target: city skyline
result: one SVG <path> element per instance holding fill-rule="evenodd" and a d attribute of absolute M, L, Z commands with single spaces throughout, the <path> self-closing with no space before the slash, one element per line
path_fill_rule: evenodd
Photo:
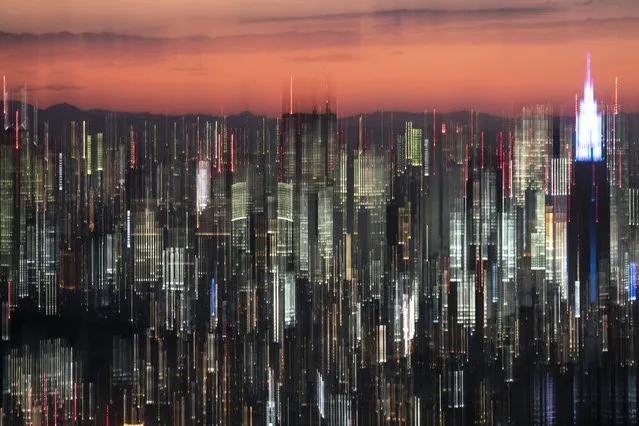
<path fill-rule="evenodd" d="M 19 90 L 22 101 L 5 103 L 0 140 L 0 323 L 2 342 L 2 420 L 14 424 L 158 424 L 354 425 L 573 424 L 637 424 L 639 339 L 636 265 L 639 258 L 639 117 L 601 98 L 586 56 L 572 116 L 557 117 L 549 105 L 524 106 L 511 120 L 469 112 L 340 117 L 328 109 L 307 114 L 286 108 L 279 117 L 139 116 L 100 111 L 85 112 L 69 107 L 38 111 Z"/>
<path fill-rule="evenodd" d="M 635 72 L 639 60 L 631 53 L 639 38 L 639 7 L 636 2 L 526 1 L 511 2 L 506 8 L 501 2 L 392 2 L 314 3 L 245 1 L 207 6 L 192 0 L 179 7 L 168 2 L 130 4 L 93 2 L 90 7 L 70 0 L 60 7 L 34 0 L 7 6 L 8 23 L 1 29 L 0 74 L 6 74 L 12 83 L 26 83 L 37 91 L 40 104 L 46 106 L 67 101 L 84 109 L 180 114 L 191 113 L 230 114 L 246 111 L 277 117 L 292 77 L 296 93 L 323 97 L 328 86 L 346 116 L 378 110 L 419 111 L 436 108 L 443 111 L 474 109 L 505 116 L 518 109 L 513 100 L 524 104 L 549 103 L 568 109 L 578 92 L 586 52 L 593 54 L 593 77 L 598 83 L 600 100 L 612 97 L 616 78 L 622 88 L 620 101 L 625 111 L 639 111 L 639 78 Z"/>
<path fill-rule="evenodd" d="M 632 0 L 334 0 L 301 2 L 292 0 L 82 1 L 8 0 L 0 6 L 0 85 L 0 425 L 296 426 L 631 425 L 639 424 L 639 64 L 639 1 Z"/>

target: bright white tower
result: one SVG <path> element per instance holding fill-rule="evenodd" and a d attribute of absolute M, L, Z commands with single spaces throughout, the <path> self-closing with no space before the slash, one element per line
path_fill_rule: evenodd
<path fill-rule="evenodd" d="M 602 117 L 598 110 L 597 102 L 594 98 L 594 85 L 590 73 L 590 56 L 588 53 L 587 60 L 587 73 L 584 88 L 584 97 L 581 99 L 576 119 L 576 148 L 575 161 L 602 161 Z"/>

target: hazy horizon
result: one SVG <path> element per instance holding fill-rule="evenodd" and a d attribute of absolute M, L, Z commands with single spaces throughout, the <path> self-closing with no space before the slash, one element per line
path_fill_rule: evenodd
<path fill-rule="evenodd" d="M 230 116 L 235 116 L 247 113 L 255 116 L 278 117 L 290 111 L 289 104 L 281 108 L 280 113 L 258 111 L 249 108 L 229 110 L 222 108 L 218 111 L 208 110 L 186 110 L 178 111 L 174 110 L 144 109 L 111 108 L 98 105 L 87 105 L 63 99 L 55 102 L 43 103 L 38 100 L 38 93 L 49 90 L 62 90 L 62 88 L 57 88 L 22 85 L 18 86 L 6 84 L 6 89 L 9 93 L 8 102 L 21 102 L 20 95 L 22 89 L 26 87 L 27 93 L 27 104 L 42 110 L 63 105 L 68 105 L 85 112 L 101 111 L 125 114 L 139 114 L 181 116 L 190 116 L 205 115 L 217 117 Z M 340 108 L 338 100 L 329 101 L 329 110 L 341 117 L 350 117 L 380 113 L 397 113 L 416 114 L 429 113 L 452 114 L 472 111 L 502 118 L 514 117 L 520 114 L 522 108 L 538 105 L 549 106 L 553 112 L 553 116 L 574 116 L 574 100 L 573 103 L 555 104 L 551 102 L 540 101 L 527 103 L 523 102 L 513 102 L 509 110 L 498 111 L 475 108 L 471 105 L 464 108 L 447 109 L 439 108 L 435 105 L 419 110 L 413 110 L 402 108 L 387 109 L 374 107 L 364 111 L 352 111 L 346 112 Z M 307 97 L 301 96 L 302 99 L 293 99 L 293 113 L 308 113 L 325 111 L 326 102 L 310 102 Z M 614 98 L 598 97 L 595 91 L 595 95 L 601 106 L 614 105 Z M 620 101 L 620 112 L 632 114 L 639 113 L 639 108 L 631 110 L 627 109 Z M 575 93 L 580 98 L 584 93 Z"/>

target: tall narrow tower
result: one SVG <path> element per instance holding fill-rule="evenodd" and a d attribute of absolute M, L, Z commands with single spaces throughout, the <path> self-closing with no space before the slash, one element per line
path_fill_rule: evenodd
<path fill-rule="evenodd" d="M 602 118 L 598 108 L 598 104 L 594 96 L 594 85 L 590 73 L 590 55 L 587 56 L 587 72 L 584 87 L 584 95 L 579 104 L 579 110 L 576 117 L 576 141 L 575 160 L 581 162 L 602 162 Z"/>
<path fill-rule="evenodd" d="M 605 309 L 609 294 L 609 269 L 610 247 L 608 240 L 610 225 L 609 190 L 607 180 L 607 166 L 604 157 L 605 149 L 604 145 L 602 117 L 594 96 L 594 87 L 590 72 L 590 58 L 588 55 L 587 72 L 584 87 L 584 95 L 580 102 L 576 117 L 575 134 L 575 156 L 573 189 L 570 198 L 571 209 L 569 241 L 570 277 L 573 306 L 581 311 L 574 313 L 588 320 L 583 324 L 588 333 L 602 335 L 593 331 L 606 322 Z M 584 336 L 589 342 L 594 343 L 588 336 Z M 581 301 L 580 306 L 575 306 L 577 300 Z"/>

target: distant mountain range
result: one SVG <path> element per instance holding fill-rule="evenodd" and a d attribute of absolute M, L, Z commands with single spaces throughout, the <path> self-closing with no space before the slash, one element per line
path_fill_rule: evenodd
<path fill-rule="evenodd" d="M 38 108 L 38 121 L 40 126 L 48 121 L 51 135 L 64 135 L 70 121 L 86 121 L 92 133 L 104 131 L 106 116 L 115 116 L 118 128 L 125 132 L 129 125 L 140 126 L 150 122 L 160 125 L 166 123 L 168 129 L 169 123 L 192 123 L 199 119 L 201 122 L 218 120 L 223 117 L 203 114 L 167 115 L 148 113 L 117 112 L 100 109 L 84 110 L 67 103 L 63 103 L 44 108 Z M 433 128 L 433 112 L 416 113 L 397 111 L 374 112 L 374 113 L 343 117 L 341 127 L 347 134 L 356 135 L 358 131 L 358 122 L 360 117 L 364 118 L 366 131 L 373 144 L 387 139 L 391 131 L 396 134 L 403 131 L 406 121 L 411 121 L 416 128 Z M 265 122 L 268 127 L 274 125 L 275 118 L 245 112 L 224 117 L 230 128 L 247 128 L 252 133 Z M 488 135 L 511 128 L 513 119 L 477 112 L 476 125 Z M 469 110 L 447 113 L 437 113 L 436 119 L 437 127 L 443 122 L 469 123 L 470 115 Z M 630 134 L 639 134 L 639 113 L 626 113 Z M 9 101 L 8 106 L 12 112 L 19 107 L 19 102 Z M 30 123 L 33 118 L 33 106 L 29 105 Z M 563 117 L 555 117 L 556 122 Z M 571 121 L 573 117 L 564 117 Z"/>
<path fill-rule="evenodd" d="M 62 103 L 38 109 L 38 120 L 42 122 L 49 121 L 50 125 L 56 122 L 81 121 L 93 121 L 114 114 L 120 119 L 133 122 L 143 120 L 158 122 L 167 120 L 172 122 L 184 120 L 190 122 L 198 118 L 202 121 L 219 119 L 223 117 L 207 114 L 197 114 L 193 113 L 181 115 L 168 115 L 145 112 L 122 112 L 99 109 L 84 110 L 67 103 Z M 385 125 L 389 124 L 404 126 L 405 121 L 411 121 L 418 123 L 426 118 L 428 122 L 432 123 L 432 111 L 417 113 L 398 111 L 379 111 L 371 113 L 349 116 L 339 118 L 345 120 L 357 120 L 361 116 L 366 117 L 367 127 L 383 121 Z M 266 118 L 270 120 L 275 118 L 262 115 L 257 115 L 247 111 L 241 113 L 225 116 L 230 126 L 241 125 L 247 120 Z M 461 121 L 468 120 L 470 111 L 458 111 L 449 113 L 437 113 L 437 121 L 446 120 Z M 478 113 L 478 119 L 488 127 L 492 125 L 503 124 L 509 119 L 486 113 Z M 9 108 L 13 110 L 19 105 L 18 101 L 8 101 Z M 30 105 L 28 109 L 32 110 L 34 106 Z"/>
<path fill-rule="evenodd" d="M 49 122 L 49 136 L 59 141 L 66 140 L 70 121 L 87 122 L 87 131 L 94 134 L 105 131 L 107 117 L 115 116 L 118 135 L 127 135 L 131 125 L 138 129 L 143 128 L 145 122 L 157 124 L 159 137 L 167 137 L 174 123 L 192 123 L 199 119 L 202 123 L 206 121 L 220 120 L 222 117 L 204 114 L 168 115 L 145 113 L 115 112 L 101 109 L 85 110 L 66 103 L 38 109 L 38 120 L 40 133 L 44 122 Z M 340 129 L 350 143 L 356 143 L 359 131 L 359 118 L 364 117 L 367 140 L 370 147 L 381 145 L 386 146 L 393 136 L 404 131 L 407 121 L 412 121 L 415 128 L 432 129 L 433 123 L 433 112 L 417 113 L 390 111 L 380 112 L 340 118 Z M 275 130 L 275 118 L 245 112 L 224 117 L 230 129 L 246 129 L 249 135 L 255 135 L 263 126 Z M 487 134 L 495 135 L 499 130 L 508 129 L 511 123 L 509 119 L 478 112 L 476 124 Z M 442 121 L 452 121 L 460 124 L 469 122 L 470 116 L 469 110 L 436 115 L 436 126 L 440 126 Z M 10 111 L 15 111 L 20 104 L 14 101 L 9 106 Z M 33 123 L 33 107 L 29 106 L 29 122 Z"/>

